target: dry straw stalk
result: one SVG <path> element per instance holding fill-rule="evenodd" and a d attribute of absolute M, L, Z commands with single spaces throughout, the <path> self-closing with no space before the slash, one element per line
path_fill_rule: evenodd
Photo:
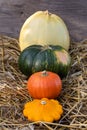
<path fill-rule="evenodd" d="M 87 80 L 87 42 L 86 40 L 81 42 L 82 43 L 71 43 L 71 46 L 69 52 L 72 58 L 72 63 L 70 71 L 68 75 L 64 80 L 63 78 L 63 89 L 61 94 L 59 98 L 58 99 L 61 103 L 63 105 L 64 113 L 60 120 L 56 122 L 52 123 L 44 122 L 30 122 L 24 117 L 22 112 L 23 110 L 24 104 L 32 99 L 27 92 L 26 87 L 27 78 L 19 71 L 18 66 L 18 58 L 20 54 L 20 50 L 18 44 L 18 40 L 5 36 L 0 36 L 0 130 L 49 130 L 87 130 Z"/>

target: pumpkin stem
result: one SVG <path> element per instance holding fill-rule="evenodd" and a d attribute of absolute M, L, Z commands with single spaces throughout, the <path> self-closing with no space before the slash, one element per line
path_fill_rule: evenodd
<path fill-rule="evenodd" d="M 46 103 L 46 101 L 42 100 L 41 103 L 43 105 L 47 104 Z"/>
<path fill-rule="evenodd" d="M 43 49 L 44 50 L 48 49 L 52 50 L 52 47 L 48 45 L 45 45 Z"/>
<path fill-rule="evenodd" d="M 48 74 L 46 70 L 42 71 L 42 76 L 48 76 Z"/>
<path fill-rule="evenodd" d="M 46 13 L 44 14 L 51 15 L 51 13 L 47 10 L 43 12 Z"/>

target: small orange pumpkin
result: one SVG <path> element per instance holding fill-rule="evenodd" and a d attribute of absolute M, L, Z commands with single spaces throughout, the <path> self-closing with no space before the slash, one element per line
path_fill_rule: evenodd
<path fill-rule="evenodd" d="M 38 121 L 53 122 L 55 120 L 59 120 L 61 116 L 63 113 L 63 109 L 60 103 L 56 100 L 52 99 L 42 98 L 41 100 L 39 99 L 35 99 L 32 101 L 25 104 L 23 112 L 24 116 L 28 118 L 28 120 L 33 121 Z"/>
<path fill-rule="evenodd" d="M 39 99 L 44 98 L 55 98 L 60 94 L 62 87 L 62 82 L 60 78 L 56 73 L 48 71 L 44 71 L 40 72 L 37 72 L 31 75 L 29 79 L 28 80 L 27 86 L 29 93 L 31 96 L 31 97 Z"/>

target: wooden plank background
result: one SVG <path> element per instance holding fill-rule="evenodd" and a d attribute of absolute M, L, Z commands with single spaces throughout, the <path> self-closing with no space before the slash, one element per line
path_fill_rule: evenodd
<path fill-rule="evenodd" d="M 22 25 L 27 18 L 28 17 L 35 12 L 39 10 L 48 10 L 52 13 L 54 13 L 60 16 L 65 22 L 69 30 L 71 38 L 74 41 L 80 41 L 86 39 L 87 39 L 87 0 L 0 0 L 0 34 L 8 35 L 9 36 L 18 38 L 19 37 L 19 33 Z"/>

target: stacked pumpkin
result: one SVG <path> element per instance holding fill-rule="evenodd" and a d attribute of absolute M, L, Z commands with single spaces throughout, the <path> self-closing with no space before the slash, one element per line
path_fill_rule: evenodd
<path fill-rule="evenodd" d="M 61 92 L 62 88 L 62 78 L 66 77 L 69 71 L 71 60 L 70 56 L 68 52 L 70 42 L 69 35 L 67 28 L 63 20 L 58 16 L 54 14 L 52 14 L 47 11 L 39 11 L 29 17 L 25 22 L 20 32 L 19 43 L 21 51 L 21 55 L 20 53 L 18 64 L 19 62 L 19 68 L 23 74 L 24 74 L 29 77 L 27 84 L 27 86 L 29 93 L 33 99 L 33 101 L 26 103 L 23 112 L 24 116 L 28 117 L 29 120 L 34 121 L 43 121 L 52 122 L 55 120 L 61 119 L 60 118 L 63 112 L 63 109 L 61 105 L 55 98 L 57 98 Z"/>

